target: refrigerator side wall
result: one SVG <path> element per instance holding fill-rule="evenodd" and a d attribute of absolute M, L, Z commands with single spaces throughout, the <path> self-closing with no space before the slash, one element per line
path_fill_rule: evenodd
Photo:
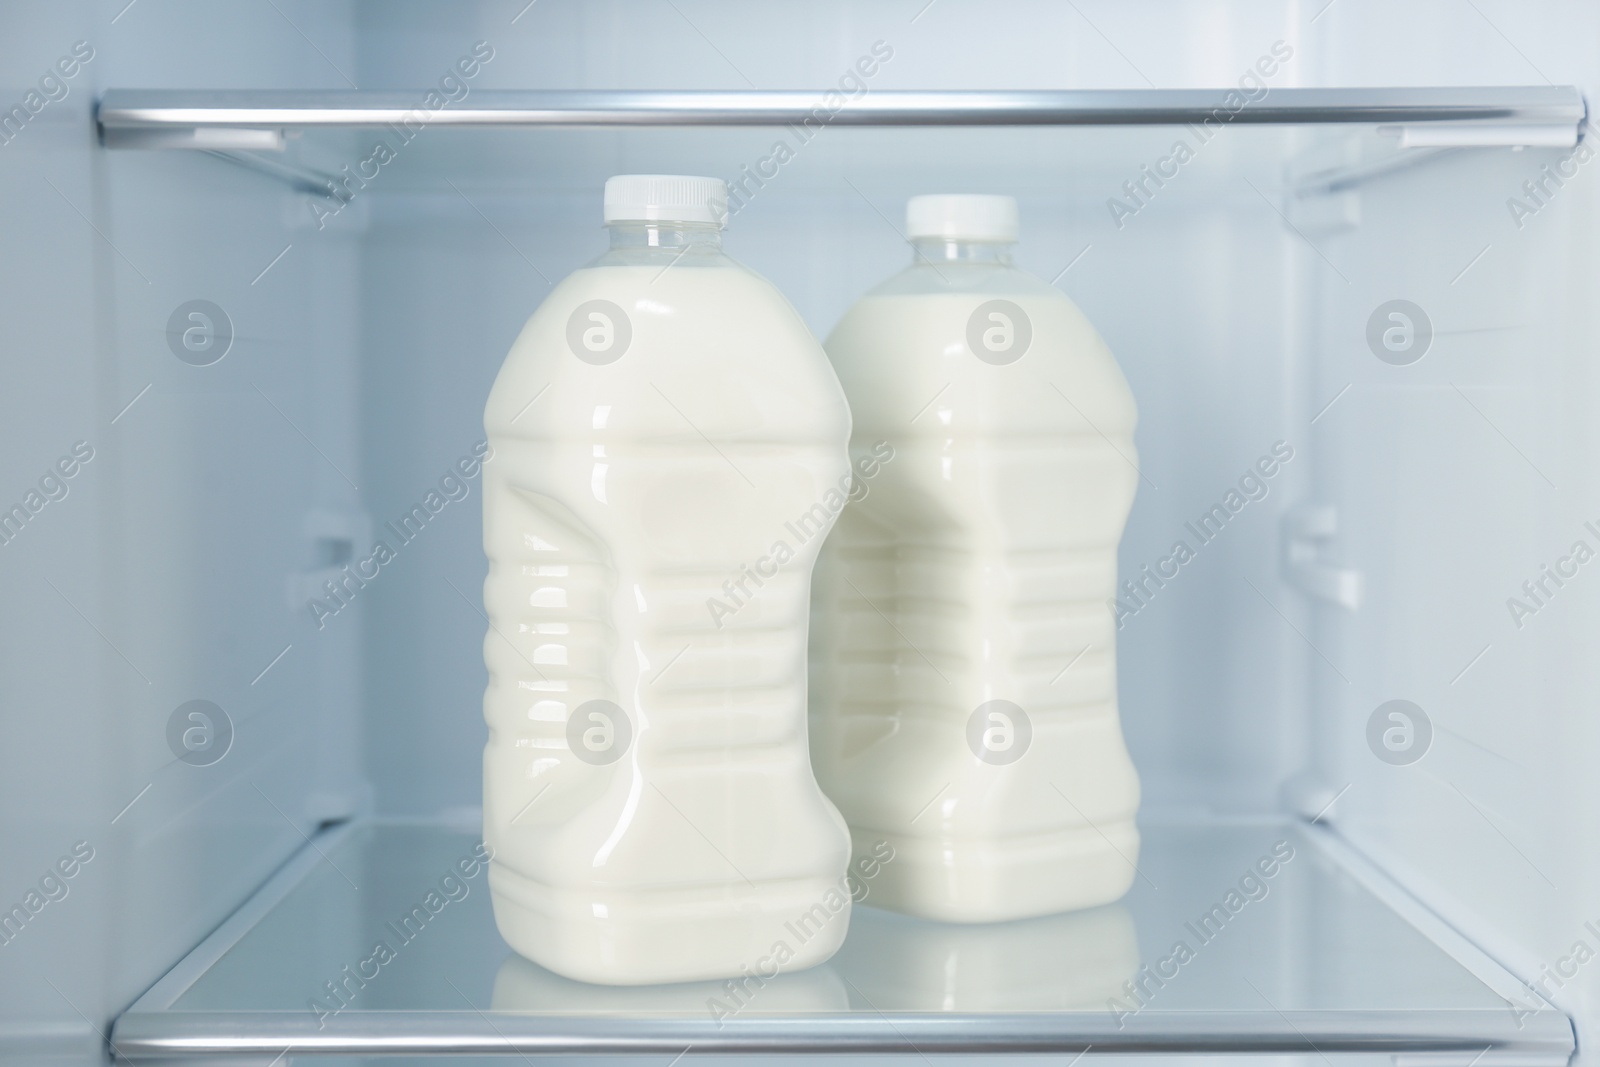
<path fill-rule="evenodd" d="M 238 905 L 322 820 L 350 815 L 365 803 L 359 747 L 354 632 L 318 632 L 306 607 L 306 587 L 359 523 L 353 252 L 346 238 L 307 241 L 281 185 L 195 153 L 105 153 L 96 146 L 91 106 L 99 86 L 342 85 L 331 66 L 351 51 L 344 7 L 293 3 L 247 11 L 210 4 L 6 5 L 0 41 L 5 90 L 30 116 L 9 126 L 0 154 L 0 231 L 5 383 L 0 392 L 0 497 L 21 507 L 0 550 L 6 737 L 0 753 L 2 900 L 13 921 L 0 948 L 0 1047 L 25 1057 L 98 1055 L 106 1022 Z"/>
<path fill-rule="evenodd" d="M 1341 532 L 1329 551 L 1364 575 L 1368 596 L 1359 611 L 1319 610 L 1313 637 L 1349 680 L 1323 669 L 1315 677 L 1312 760 L 1327 795 L 1345 790 L 1330 816 L 1336 827 L 1464 932 L 1580 1022 L 1580 1049 L 1600 1037 L 1600 919 L 1597 868 L 1600 665 L 1593 652 L 1600 621 L 1600 527 L 1596 289 L 1600 284 L 1600 165 L 1591 129 L 1578 149 L 1480 150 L 1436 160 L 1365 184 L 1356 192 L 1361 224 L 1323 245 L 1353 285 L 1324 274 L 1318 287 L 1313 405 L 1350 389 L 1314 426 L 1318 496 L 1336 508 Z M 1594 58 L 1600 23 L 1591 5 L 1475 5 L 1448 40 L 1421 31 L 1460 14 L 1454 5 L 1425 4 L 1374 20 L 1359 6 L 1329 11 L 1317 57 L 1323 78 L 1355 83 L 1377 79 L 1437 84 L 1473 63 L 1491 79 L 1580 84 L 1592 102 L 1600 74 Z M 1397 299 L 1414 304 L 1433 337 L 1385 362 L 1367 331 Z M 1401 39 L 1433 42 L 1433 48 L 1401 49 Z"/>

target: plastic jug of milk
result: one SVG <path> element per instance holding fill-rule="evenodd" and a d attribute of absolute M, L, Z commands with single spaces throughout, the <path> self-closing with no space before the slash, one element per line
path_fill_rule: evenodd
<path fill-rule="evenodd" d="M 873 882 L 873 904 L 950 922 L 1006 920 L 1101 904 L 1122 896 L 1136 872 L 1138 782 L 1121 734 L 1116 701 L 1113 613 L 1117 545 L 1136 490 L 1135 403 L 1119 367 L 1089 322 L 1067 296 L 1010 264 L 1018 225 L 1015 200 L 997 196 L 920 196 L 909 201 L 907 220 L 914 264 L 855 303 L 825 343 L 854 412 L 853 453 L 864 456 L 883 438 L 894 450 L 844 512 L 825 548 L 814 583 L 811 714 L 813 759 L 821 783 L 849 821 L 858 854 L 886 840 L 896 855 Z"/>
<path fill-rule="evenodd" d="M 484 819 L 495 917 L 503 937 L 520 954 L 566 977 L 611 984 L 674 982 L 793 971 L 828 959 L 843 938 L 849 921 L 848 828 L 813 778 L 806 736 L 807 615 L 811 568 L 849 482 L 849 411 L 838 380 L 801 318 L 770 283 L 721 253 L 727 188 L 717 179 L 634 175 L 611 178 L 604 191 L 611 250 L 557 285 L 517 337 L 488 398 L 485 421 L 493 458 L 485 467 L 487 667 Z"/>

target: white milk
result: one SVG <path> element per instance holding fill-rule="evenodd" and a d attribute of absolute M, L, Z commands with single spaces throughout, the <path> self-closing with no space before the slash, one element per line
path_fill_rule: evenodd
<path fill-rule="evenodd" d="M 854 410 L 853 454 L 864 455 L 882 438 L 895 450 L 837 524 L 816 573 L 812 646 L 812 751 L 819 778 L 850 824 L 858 854 L 886 839 L 896 855 L 873 883 L 873 904 L 955 922 L 1004 920 L 1090 906 L 1120 898 L 1136 873 L 1138 782 L 1121 735 L 1116 702 L 1113 614 L 1117 545 L 1136 489 L 1135 402 L 1111 354 L 1077 307 L 1057 290 L 1009 265 L 1009 242 L 1015 240 L 1015 203 L 1004 197 L 930 197 L 913 199 L 908 225 L 922 260 L 858 301 L 825 344 Z"/>
<path fill-rule="evenodd" d="M 491 625 L 486 641 L 485 834 L 494 851 L 490 882 L 498 929 L 517 952 L 569 978 L 616 984 L 671 982 L 795 971 L 830 957 L 849 925 L 848 830 L 812 776 L 805 732 L 808 591 L 816 555 L 838 509 L 827 502 L 848 480 L 849 412 L 837 378 L 803 321 L 772 285 L 719 252 L 724 184 L 712 179 L 631 176 L 606 184 L 613 250 L 561 282 L 527 322 L 497 378 L 484 416 L 494 458 L 485 467 L 486 604 Z"/>

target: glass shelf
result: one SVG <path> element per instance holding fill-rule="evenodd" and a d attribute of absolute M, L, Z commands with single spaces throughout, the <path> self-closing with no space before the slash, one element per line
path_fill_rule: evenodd
<path fill-rule="evenodd" d="M 1068 1053 L 1076 1052 L 1453 1054 L 1462 1061 L 1566 1064 L 1574 1046 L 1570 1020 L 1550 1007 L 1513 1009 L 1506 996 L 1518 984 L 1377 876 L 1328 832 L 1294 823 L 1147 826 L 1134 887 L 1122 902 L 1083 912 L 987 926 L 955 926 L 914 920 L 869 907 L 856 907 L 843 949 L 825 966 L 738 986 L 713 982 L 651 987 L 599 987 L 564 979 L 512 954 L 495 931 L 484 872 L 460 873 L 478 841 L 469 830 L 429 824 L 361 823 L 326 830 L 117 1021 L 112 1038 L 116 1054 L 134 1060 L 197 1056 L 647 1053 L 779 1052 Z"/>
<path fill-rule="evenodd" d="M 1153 89 L 992 91 L 877 91 L 829 110 L 825 123 L 840 126 L 993 126 L 1198 125 L 1225 113 L 1229 123 L 1280 125 L 1322 124 L 1451 125 L 1503 131 L 1492 143 L 1571 144 L 1586 113 L 1581 91 L 1571 86 L 1459 86 L 1455 87 L 1380 87 L 1282 88 L 1246 104 L 1237 89 Z M 380 128 L 408 122 L 423 125 L 417 109 L 426 92 L 110 89 L 102 96 L 97 117 L 109 147 L 262 147 L 265 141 L 245 135 L 319 128 Z M 465 102 L 426 113 L 426 125 L 465 127 L 525 127 L 781 126 L 814 122 L 827 91 L 481 91 Z M 224 145 L 228 132 L 239 134 L 239 144 Z M 1509 141 L 1505 131 L 1523 131 Z"/>
<path fill-rule="evenodd" d="M 636 158 L 657 172 L 725 175 L 739 198 L 765 201 L 871 196 L 873 182 L 899 184 L 936 174 L 949 186 L 993 184 L 995 159 L 1028 159 L 1033 166 L 1006 173 L 1007 190 L 1082 197 L 1103 213 L 1107 197 L 1166 183 L 1146 176 L 1152 166 L 1170 179 L 1183 158 L 1184 187 L 1195 197 L 1259 197 L 1239 177 L 1274 194 L 1286 179 L 1293 187 L 1286 205 L 1464 149 L 1557 152 L 1577 144 L 1587 114 L 1583 94 L 1573 86 L 1460 86 L 1431 88 L 1276 88 L 1250 102 L 1225 89 L 1004 91 L 874 91 L 818 120 L 816 93 L 792 91 L 481 91 L 419 119 L 413 109 L 424 94 L 366 91 L 108 89 L 95 111 L 102 141 L 110 149 L 187 149 L 268 175 L 298 192 L 321 199 L 317 228 L 356 196 L 393 208 L 406 196 L 435 196 L 432 206 L 412 202 L 396 210 L 413 222 L 463 198 L 500 196 L 506 203 L 461 205 L 470 217 L 517 218 L 597 185 Z M 163 175 L 162 153 L 119 151 L 118 167 Z M 364 226 L 370 203 L 340 221 Z"/>

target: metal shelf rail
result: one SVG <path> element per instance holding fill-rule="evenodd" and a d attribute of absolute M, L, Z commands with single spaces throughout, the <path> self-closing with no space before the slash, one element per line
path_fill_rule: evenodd
<path fill-rule="evenodd" d="M 1408 88 L 1282 88 L 1249 102 L 1237 89 L 1150 89 L 982 91 L 876 91 L 834 104 L 821 91 L 476 91 L 467 102 L 426 112 L 428 126 L 525 128 L 576 127 L 761 127 L 816 122 L 820 111 L 828 125 L 869 127 L 1186 125 L 1221 122 L 1257 125 L 1352 124 L 1437 132 L 1430 144 L 1572 145 L 1587 115 L 1582 93 L 1572 85 Z M 282 90 L 221 91 L 109 89 L 98 104 L 98 121 L 107 147 L 222 149 L 281 147 L 284 132 L 317 129 L 375 128 L 415 120 L 424 94 L 386 91 Z"/>

